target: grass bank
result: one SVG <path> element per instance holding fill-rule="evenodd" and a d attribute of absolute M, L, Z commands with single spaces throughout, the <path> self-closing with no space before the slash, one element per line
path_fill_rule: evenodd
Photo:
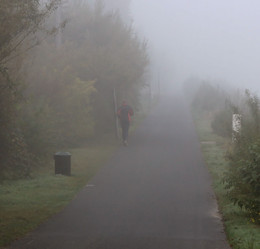
<path fill-rule="evenodd" d="M 35 171 L 32 179 L 13 181 L 5 181 L 0 187 L 0 247 L 6 246 L 11 242 L 23 236 L 54 214 L 61 210 L 73 199 L 76 194 L 87 182 L 91 178 L 95 175 L 100 168 L 109 158 L 118 146 L 116 142 L 108 143 L 97 143 L 80 148 L 70 149 L 67 150 L 72 154 L 71 161 L 71 170 L 72 176 L 68 177 L 54 174 L 54 162 L 52 159 L 45 167 Z"/>
<path fill-rule="evenodd" d="M 228 163 L 225 159 L 225 151 L 227 150 L 228 142 L 227 140 L 214 134 L 211 128 L 211 116 L 194 114 L 194 120 L 199 138 L 201 142 L 201 147 L 204 157 L 206 163 L 212 176 L 213 181 L 213 185 L 218 201 L 220 211 L 222 214 L 227 236 L 230 244 L 234 249 L 260 249 L 260 227 L 253 224 L 248 217 L 246 212 L 233 204 L 227 197 L 223 182 L 223 177 L 228 166 Z"/>

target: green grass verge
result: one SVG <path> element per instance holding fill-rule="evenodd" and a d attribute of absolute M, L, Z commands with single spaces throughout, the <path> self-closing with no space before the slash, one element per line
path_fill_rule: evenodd
<path fill-rule="evenodd" d="M 204 159 L 212 176 L 213 182 L 213 187 L 217 197 L 220 211 L 222 214 L 228 240 L 234 249 L 260 249 L 260 227 L 253 224 L 248 217 L 246 212 L 233 204 L 227 197 L 223 182 L 223 177 L 229 163 L 225 159 L 225 152 L 227 148 L 228 141 L 214 134 L 211 129 L 211 121 L 210 116 L 194 114 L 194 121 L 201 144 L 201 148 L 203 153 Z"/>
<path fill-rule="evenodd" d="M 7 181 L 0 185 L 0 247 L 6 246 L 16 239 L 20 238 L 37 227 L 41 223 L 46 220 L 52 215 L 60 211 L 73 199 L 76 194 L 86 183 L 90 179 L 95 175 L 100 168 L 111 155 L 117 146 L 117 143 L 98 144 L 97 143 L 86 147 L 67 150 L 72 154 L 71 170 L 72 176 L 68 177 L 54 174 L 54 161 L 50 161 L 45 167 L 34 172 L 34 177 L 29 180 Z"/>

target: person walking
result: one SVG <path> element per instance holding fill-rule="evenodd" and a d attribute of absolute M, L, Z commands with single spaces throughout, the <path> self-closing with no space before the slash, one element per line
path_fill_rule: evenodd
<path fill-rule="evenodd" d="M 128 144 L 128 132 L 130 124 L 131 118 L 134 114 L 132 107 L 129 106 L 126 102 L 127 101 L 123 101 L 121 106 L 118 108 L 117 115 L 120 120 L 122 131 L 122 137 L 123 143 L 126 147 Z"/>

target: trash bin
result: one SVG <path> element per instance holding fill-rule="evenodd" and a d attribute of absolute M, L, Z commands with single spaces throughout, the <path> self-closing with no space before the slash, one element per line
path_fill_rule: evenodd
<path fill-rule="evenodd" d="M 58 152 L 54 154 L 55 166 L 55 174 L 60 174 L 68 176 L 72 175 L 71 174 L 71 154 L 68 152 Z"/>

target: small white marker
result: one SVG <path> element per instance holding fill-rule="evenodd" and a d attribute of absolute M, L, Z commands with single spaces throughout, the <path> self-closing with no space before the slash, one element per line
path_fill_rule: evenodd
<path fill-rule="evenodd" d="M 87 184 L 86 187 L 89 188 L 95 187 L 95 185 L 91 184 Z"/>

